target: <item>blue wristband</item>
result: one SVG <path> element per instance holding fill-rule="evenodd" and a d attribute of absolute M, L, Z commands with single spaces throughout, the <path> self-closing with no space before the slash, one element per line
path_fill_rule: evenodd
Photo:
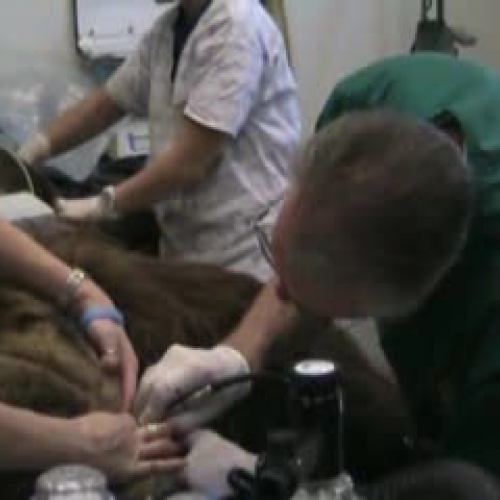
<path fill-rule="evenodd" d="M 81 323 L 86 331 L 94 321 L 101 320 L 110 320 L 123 327 L 125 322 L 122 314 L 117 308 L 110 306 L 91 306 L 85 310 L 81 318 Z"/>

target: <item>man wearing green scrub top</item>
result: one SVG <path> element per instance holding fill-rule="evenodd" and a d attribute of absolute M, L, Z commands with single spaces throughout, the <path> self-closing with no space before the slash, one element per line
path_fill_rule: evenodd
<path fill-rule="evenodd" d="M 285 199 L 270 241 L 263 229 L 256 231 L 261 247 L 276 271 L 276 279 L 267 284 L 241 323 L 223 342 L 225 363 L 217 351 L 175 346 L 151 374 L 149 399 L 165 409 L 175 395 L 238 373 L 237 353 L 245 358 L 252 370 L 260 370 L 264 354 L 274 340 L 293 329 L 302 310 L 336 319 L 372 316 L 379 321 L 382 346 L 400 384 L 401 392 L 410 408 L 416 433 L 397 410 L 404 407 L 392 383 L 380 383 L 380 376 L 351 345 L 352 352 L 335 338 L 335 359 L 343 369 L 346 400 L 346 467 L 358 481 L 367 481 L 407 464 L 402 443 L 416 443 L 417 450 L 433 448 L 431 456 L 469 461 L 500 477 L 500 218 L 500 78 L 492 69 L 443 55 L 425 53 L 385 60 L 362 70 L 338 84 L 319 119 L 318 130 L 297 160 L 296 178 Z M 256 457 L 203 429 L 190 438 L 186 477 L 192 490 L 227 495 L 227 474 L 235 465 L 253 471 Z M 236 396 L 214 393 L 206 402 L 213 415 L 221 412 Z M 188 406 L 183 417 L 204 426 L 203 409 Z"/>
<path fill-rule="evenodd" d="M 357 110 L 385 109 L 434 123 L 444 129 L 462 146 L 472 169 L 475 187 L 475 213 L 466 245 L 458 262 L 418 311 L 397 321 L 378 322 L 382 347 L 395 372 L 411 408 L 421 434 L 438 440 L 448 454 L 470 460 L 496 472 L 500 472 L 500 348 L 500 78 L 496 71 L 475 63 L 433 53 L 422 53 L 418 55 L 396 57 L 384 60 L 359 71 L 341 82 L 334 90 L 322 112 L 317 125 L 319 129 L 346 113 Z"/>

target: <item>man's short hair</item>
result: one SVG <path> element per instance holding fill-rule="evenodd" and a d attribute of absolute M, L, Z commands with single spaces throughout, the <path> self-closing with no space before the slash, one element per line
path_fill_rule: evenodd
<path fill-rule="evenodd" d="M 336 294 L 364 284 L 367 296 L 373 297 L 374 310 L 365 313 L 376 316 L 391 316 L 405 314 L 416 307 L 431 291 L 439 280 L 455 261 L 464 243 L 472 208 L 472 189 L 471 172 L 461 151 L 447 136 L 432 125 L 385 111 L 354 112 L 337 120 L 317 133 L 306 148 L 297 179 L 303 213 L 309 217 L 294 237 L 287 257 L 289 264 L 322 287 L 325 293 L 336 289 Z"/>

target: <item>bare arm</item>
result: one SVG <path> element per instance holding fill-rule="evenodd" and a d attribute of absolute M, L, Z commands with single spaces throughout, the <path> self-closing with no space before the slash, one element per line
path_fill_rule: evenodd
<path fill-rule="evenodd" d="M 53 301 L 57 301 L 66 290 L 66 284 L 70 271 L 68 266 L 51 254 L 29 237 L 7 222 L 0 219 L 0 276 L 9 279 L 44 295 Z M 103 362 L 111 369 L 121 371 L 122 381 L 122 402 L 124 411 L 129 408 L 134 397 L 137 383 L 138 362 L 133 348 L 122 326 L 111 320 L 102 319 L 94 321 L 89 325 L 87 333 L 89 338 L 99 353 Z M 79 318 L 90 306 L 112 306 L 112 300 L 91 279 L 85 279 L 78 288 L 70 305 L 73 313 Z"/>
<path fill-rule="evenodd" d="M 116 204 L 120 213 L 126 213 L 150 207 L 154 203 L 166 198 L 170 192 L 193 184 L 201 180 L 215 167 L 222 152 L 226 138 L 224 134 L 198 124 L 191 120 L 186 118 L 184 127 L 169 149 L 157 158 L 147 167 L 131 178 L 119 185 L 116 190 Z"/>
<path fill-rule="evenodd" d="M 51 155 L 54 156 L 60 154 L 80 145 L 86 141 L 91 139 L 107 129 L 121 119 L 126 113 L 115 103 L 104 89 L 98 89 L 85 99 L 67 110 L 52 123 L 46 133 L 50 143 Z"/>
<path fill-rule="evenodd" d="M 79 463 L 88 465 L 102 471 L 111 482 L 127 481 L 149 476 L 153 473 L 167 473 L 178 470 L 186 464 L 181 457 L 183 448 L 173 437 L 174 429 L 166 423 L 159 425 L 154 434 L 145 429 L 139 428 L 133 418 L 128 414 L 92 413 L 68 420 L 41 415 L 26 410 L 13 408 L 0 402 L 0 470 L 15 471 L 37 471 L 44 470 L 63 464 Z"/>
<path fill-rule="evenodd" d="M 0 270 L 0 275 L 40 293 L 53 300 L 57 300 L 65 288 L 66 281 L 71 269 L 65 264 L 47 251 L 28 236 L 4 220 L 0 219 Z M 106 304 L 111 304 L 109 297 L 92 281 L 87 279 L 82 283 L 75 301 L 75 312 L 80 313 L 91 303 Z"/>
<path fill-rule="evenodd" d="M 276 286 L 275 282 L 270 282 L 263 289 L 237 328 L 224 342 L 242 353 L 252 369 L 260 369 L 264 357 L 270 347 L 277 338 L 288 333 L 298 324 L 300 315 L 297 309 L 293 304 L 282 301 L 276 293 Z"/>
<path fill-rule="evenodd" d="M 0 402 L 0 451 L 0 469 L 5 470 L 21 469 L 26 470 L 45 469 L 60 463 L 74 463 L 82 458 L 82 447 L 78 435 L 75 431 L 74 421 L 54 418 L 33 413 L 33 412 L 10 407 Z"/>

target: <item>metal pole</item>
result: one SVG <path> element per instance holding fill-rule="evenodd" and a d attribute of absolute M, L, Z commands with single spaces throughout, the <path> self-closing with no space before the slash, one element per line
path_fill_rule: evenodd
<path fill-rule="evenodd" d="M 437 19 L 440 24 L 443 25 L 445 24 L 445 13 L 444 0 L 437 0 Z"/>

